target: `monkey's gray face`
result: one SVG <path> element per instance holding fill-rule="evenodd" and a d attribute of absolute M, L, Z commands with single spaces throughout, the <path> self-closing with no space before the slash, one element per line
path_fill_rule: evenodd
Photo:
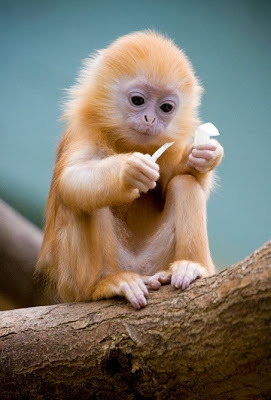
<path fill-rule="evenodd" d="M 139 134 L 144 137 L 145 136 L 155 137 L 165 133 L 169 124 L 172 122 L 180 106 L 180 97 L 177 91 L 171 88 L 163 88 L 151 85 L 144 80 L 138 78 L 128 82 L 121 82 L 118 98 L 120 95 L 119 107 L 124 125 L 128 128 L 131 133 Z"/>

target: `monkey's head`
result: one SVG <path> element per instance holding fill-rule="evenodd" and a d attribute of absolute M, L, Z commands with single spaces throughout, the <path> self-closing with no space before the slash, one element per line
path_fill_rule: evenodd
<path fill-rule="evenodd" d="M 98 52 L 94 58 L 87 59 L 76 86 L 71 91 L 71 99 L 67 114 L 68 118 L 74 116 L 84 121 L 84 126 L 97 127 L 112 139 L 120 142 L 132 144 L 135 148 L 149 144 L 159 145 L 167 140 L 176 140 L 193 134 L 193 129 L 197 124 L 197 107 L 199 103 L 201 89 L 195 76 L 191 65 L 184 53 L 173 44 L 170 40 L 159 34 L 151 31 L 134 33 L 120 38 L 106 49 Z"/>

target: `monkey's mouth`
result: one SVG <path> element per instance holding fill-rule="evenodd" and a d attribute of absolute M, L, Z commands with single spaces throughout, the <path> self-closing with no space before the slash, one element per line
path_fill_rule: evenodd
<path fill-rule="evenodd" d="M 142 123 L 142 122 L 133 119 L 127 120 L 127 124 L 126 126 L 130 129 L 132 134 L 135 134 L 140 135 L 146 137 L 155 137 L 161 134 L 162 126 L 158 123 L 156 122 L 153 124 Z"/>
<path fill-rule="evenodd" d="M 138 135 L 149 137 L 155 137 L 159 135 L 160 133 L 157 129 L 147 128 L 132 128 L 132 131 L 136 133 Z"/>

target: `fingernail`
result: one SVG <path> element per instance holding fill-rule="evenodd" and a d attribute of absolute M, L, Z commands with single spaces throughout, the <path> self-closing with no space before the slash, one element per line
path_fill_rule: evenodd
<path fill-rule="evenodd" d="M 189 278 L 184 277 L 186 278 L 183 279 L 182 288 L 183 289 L 185 289 L 189 286 L 190 282 Z"/>
<path fill-rule="evenodd" d="M 142 297 L 141 302 L 140 303 L 142 307 L 143 305 L 143 307 L 147 305 L 147 301 L 145 297 Z"/>

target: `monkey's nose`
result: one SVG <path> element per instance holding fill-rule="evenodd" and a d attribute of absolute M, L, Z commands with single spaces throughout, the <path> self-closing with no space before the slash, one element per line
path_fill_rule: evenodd
<path fill-rule="evenodd" d="M 150 116 L 144 115 L 144 118 L 147 123 L 152 124 L 154 123 L 156 118 L 152 116 Z"/>

